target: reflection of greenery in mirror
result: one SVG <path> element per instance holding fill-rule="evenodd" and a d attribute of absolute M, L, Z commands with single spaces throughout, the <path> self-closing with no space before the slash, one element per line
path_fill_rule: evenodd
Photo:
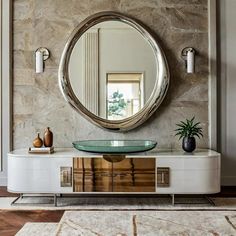
<path fill-rule="evenodd" d="M 118 116 L 122 117 L 124 116 L 124 112 L 127 105 L 127 101 L 126 103 L 123 97 L 124 95 L 118 91 L 115 91 L 108 100 L 108 117 Z"/>
<path fill-rule="evenodd" d="M 133 115 L 140 110 L 143 106 L 144 101 L 143 82 L 143 73 L 108 73 L 107 76 L 107 115 L 108 120 L 117 120 L 124 119 Z"/>

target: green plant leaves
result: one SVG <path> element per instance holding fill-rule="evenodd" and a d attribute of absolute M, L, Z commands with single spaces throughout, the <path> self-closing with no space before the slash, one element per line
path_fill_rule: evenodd
<path fill-rule="evenodd" d="M 123 99 L 123 94 L 118 91 L 117 91 L 113 93 L 112 96 L 108 102 L 109 102 L 108 108 L 108 112 L 109 116 L 113 115 L 122 116 L 122 113 L 125 108 L 126 108 L 127 104 L 124 98 Z"/>
<path fill-rule="evenodd" d="M 174 131 L 176 132 L 175 136 L 179 136 L 179 140 L 180 139 L 184 137 L 192 137 L 197 136 L 198 138 L 203 137 L 202 128 L 201 126 L 200 128 L 200 122 L 194 122 L 195 118 L 195 116 L 190 119 L 191 120 L 187 119 L 186 118 L 186 122 L 182 121 L 178 124 L 175 125 L 179 127 Z"/>

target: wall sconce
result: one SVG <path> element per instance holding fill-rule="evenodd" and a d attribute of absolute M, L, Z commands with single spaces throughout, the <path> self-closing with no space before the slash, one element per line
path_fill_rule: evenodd
<path fill-rule="evenodd" d="M 196 52 L 194 48 L 190 47 L 187 47 L 183 49 L 181 53 L 182 58 L 185 60 L 186 70 L 187 68 L 187 73 L 194 73 L 195 71 L 195 56 Z"/>
<path fill-rule="evenodd" d="M 39 48 L 35 51 L 35 67 L 36 73 L 41 73 L 43 72 L 45 67 L 44 62 L 45 61 L 49 58 L 50 54 L 49 50 L 47 48 L 41 47 Z"/>

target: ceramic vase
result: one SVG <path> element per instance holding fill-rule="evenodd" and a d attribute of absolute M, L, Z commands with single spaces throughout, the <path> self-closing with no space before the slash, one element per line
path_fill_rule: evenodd
<path fill-rule="evenodd" d="M 46 130 L 45 130 L 43 142 L 44 142 L 44 146 L 47 147 L 52 147 L 53 145 L 53 134 L 48 126 Z"/>
<path fill-rule="evenodd" d="M 42 147 L 43 143 L 43 141 L 40 137 L 40 133 L 37 133 L 37 137 L 34 139 L 33 144 L 34 147 L 38 148 Z"/>
<path fill-rule="evenodd" d="M 182 147 L 185 152 L 193 152 L 195 150 L 196 146 L 196 141 L 194 137 L 185 137 L 183 138 Z"/>

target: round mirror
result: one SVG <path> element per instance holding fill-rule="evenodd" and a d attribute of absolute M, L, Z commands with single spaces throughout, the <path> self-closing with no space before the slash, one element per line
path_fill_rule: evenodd
<path fill-rule="evenodd" d="M 59 84 L 62 92 L 66 100 L 78 111 L 94 123 L 104 128 L 121 131 L 129 130 L 138 126 L 150 117 L 160 104 L 165 96 L 169 83 L 169 72 L 167 63 L 163 52 L 157 42 L 154 35 L 141 23 L 131 18 L 115 12 L 100 12 L 88 18 L 79 25 L 72 33 L 64 49 L 61 59 L 59 69 Z"/>

